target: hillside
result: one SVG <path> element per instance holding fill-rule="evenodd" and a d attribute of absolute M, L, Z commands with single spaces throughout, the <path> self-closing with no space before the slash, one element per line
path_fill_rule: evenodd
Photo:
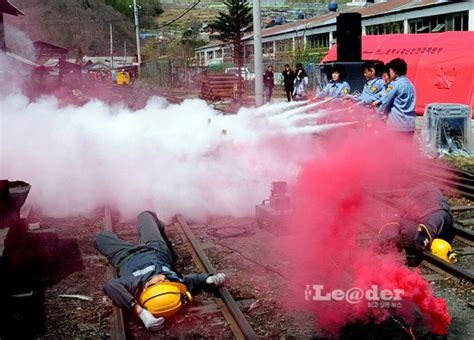
<path fill-rule="evenodd" d="M 69 49 L 71 58 L 82 54 L 95 55 L 106 55 L 110 53 L 110 46 L 109 25 L 113 24 L 114 47 L 118 54 L 123 53 L 124 40 L 127 42 L 129 56 L 132 52 L 131 48 L 135 45 L 134 27 L 131 18 L 123 15 L 106 4 L 104 0 L 12 0 L 10 1 L 26 15 L 17 17 L 5 16 L 5 26 L 7 46 L 11 49 L 19 53 L 25 54 L 28 39 L 32 41 L 40 40 Z"/>

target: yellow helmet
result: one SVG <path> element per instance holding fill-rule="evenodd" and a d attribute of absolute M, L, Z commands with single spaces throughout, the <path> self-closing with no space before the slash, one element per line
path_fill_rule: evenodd
<path fill-rule="evenodd" d="M 145 289 L 142 293 L 139 300 L 141 306 L 157 317 L 168 317 L 176 313 L 180 309 L 182 305 L 192 301 L 192 296 L 187 290 L 186 286 L 180 283 L 167 281 L 165 282 L 160 282 Z"/>
<path fill-rule="evenodd" d="M 436 238 L 432 241 L 430 248 L 432 253 L 432 254 L 448 262 L 452 263 L 456 263 L 457 261 L 457 255 L 453 250 L 450 244 L 446 241 L 442 239 Z"/>

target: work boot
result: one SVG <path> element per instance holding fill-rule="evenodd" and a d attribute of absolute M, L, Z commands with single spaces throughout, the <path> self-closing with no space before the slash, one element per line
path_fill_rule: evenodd
<path fill-rule="evenodd" d="M 408 233 L 405 229 L 401 231 L 400 244 L 403 249 L 404 249 L 406 258 L 406 262 L 409 267 L 415 267 L 419 265 L 421 263 L 422 259 L 422 251 L 418 250 L 413 239 Z"/>

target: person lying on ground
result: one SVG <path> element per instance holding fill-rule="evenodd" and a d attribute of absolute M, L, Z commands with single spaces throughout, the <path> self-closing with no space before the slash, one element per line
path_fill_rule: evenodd
<path fill-rule="evenodd" d="M 441 239 L 451 244 L 455 236 L 453 215 L 448 203 L 447 199 L 438 187 L 431 183 L 423 182 L 412 188 L 408 194 L 395 204 L 399 212 L 396 217 L 398 220 L 387 223 L 380 229 L 379 234 L 382 240 L 396 245 L 405 249 L 407 257 L 407 263 L 411 266 L 417 266 L 421 261 L 421 254 L 423 250 L 429 249 L 434 239 Z"/>
<path fill-rule="evenodd" d="M 148 330 L 157 331 L 164 328 L 165 318 L 173 315 L 185 304 L 192 301 L 192 296 L 204 291 L 213 292 L 224 284 L 226 274 L 196 274 L 185 276 L 180 275 L 174 268 L 174 263 L 177 259 L 170 242 L 165 233 L 164 228 L 155 213 L 146 211 L 139 214 L 137 218 L 140 241 L 137 245 L 119 238 L 116 234 L 110 231 L 101 231 L 96 235 L 95 244 L 96 249 L 107 258 L 110 263 L 117 271 L 119 277 L 106 283 L 104 287 L 105 292 L 117 306 L 125 310 L 132 310 L 141 320 Z"/>

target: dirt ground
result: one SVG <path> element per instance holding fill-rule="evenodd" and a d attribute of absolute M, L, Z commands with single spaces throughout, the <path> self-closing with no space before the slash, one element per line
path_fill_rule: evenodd
<path fill-rule="evenodd" d="M 278 270 L 282 264 L 278 259 L 269 256 L 271 239 L 285 237 L 273 234 L 257 226 L 253 218 L 241 219 L 220 216 L 205 224 L 190 224 L 192 231 L 196 234 L 216 269 L 227 274 L 227 286 L 234 297 L 241 305 L 244 313 L 258 336 L 264 338 L 323 338 L 316 329 L 313 316 L 284 310 L 281 304 L 281 297 L 288 282 L 283 273 Z M 103 219 L 99 214 L 94 217 L 76 217 L 64 219 L 55 219 L 39 216 L 35 219 L 41 222 L 42 229 L 55 230 L 61 242 L 69 246 L 60 253 L 76 258 L 59 265 L 63 272 L 57 274 L 45 291 L 45 332 L 39 339 L 54 339 L 68 337 L 86 339 L 108 338 L 110 333 L 111 301 L 104 296 L 101 288 L 106 281 L 106 261 L 93 247 L 94 234 L 102 228 Z M 195 298 L 194 302 L 174 319 L 169 321 L 165 330 L 153 336 L 142 327 L 137 319 L 126 315 L 127 322 L 135 339 L 150 338 L 200 337 L 213 336 L 219 338 L 232 337 L 225 322 L 214 304 L 212 295 L 205 293 Z M 471 339 L 474 331 L 471 321 L 474 313 L 468 302 L 472 302 L 472 285 L 445 280 L 432 283 L 436 293 L 447 300 L 453 319 L 450 339 Z M 177 267 L 182 273 L 189 274 L 197 271 L 192 261 L 188 250 L 173 227 L 169 226 L 167 230 L 180 257 Z M 121 237 L 136 242 L 135 226 L 131 223 L 120 223 L 115 225 Z M 92 298 L 92 301 L 81 300 L 74 295 Z M 66 293 L 73 297 L 61 297 Z"/>
<path fill-rule="evenodd" d="M 38 339 L 74 338 L 79 339 L 104 339 L 110 337 L 111 301 L 105 297 L 102 288 L 106 280 L 106 260 L 95 250 L 93 243 L 95 234 L 103 228 L 103 219 L 101 210 L 91 217 L 78 216 L 59 219 L 40 215 L 33 210 L 28 222 L 40 222 L 41 228 L 30 232 L 40 239 L 48 259 L 48 269 L 43 273 L 44 295 L 44 329 Z M 292 338 L 296 339 L 323 338 L 323 334 L 315 328 L 315 321 L 312 315 L 283 309 L 281 297 L 288 280 L 279 268 L 289 264 L 272 256 L 271 245 L 273 240 L 286 238 L 280 233 L 273 233 L 259 227 L 254 218 L 215 217 L 204 224 L 189 224 L 216 269 L 227 274 L 227 286 L 258 336 L 262 338 Z M 228 338 L 232 336 L 211 295 L 204 293 L 196 298 L 190 306 L 176 317 L 167 321 L 167 328 L 156 335 L 146 331 L 135 317 L 126 314 L 127 325 L 131 328 L 132 338 L 198 338 L 207 337 Z M 445 298 L 453 319 L 451 327 L 450 339 L 465 339 L 474 338 L 473 288 L 472 284 L 452 279 L 436 280 L 431 283 L 437 296 Z M 168 226 L 167 230 L 180 258 L 177 264 L 178 270 L 185 274 L 197 272 L 188 249 L 173 226 Z M 115 223 L 115 230 L 124 238 L 132 242 L 136 241 L 136 228 L 133 222 L 127 223 Z"/>

